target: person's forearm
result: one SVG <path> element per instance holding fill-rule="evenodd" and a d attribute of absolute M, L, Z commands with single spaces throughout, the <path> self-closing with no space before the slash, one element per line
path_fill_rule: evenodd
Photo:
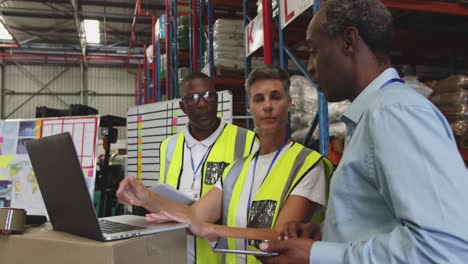
<path fill-rule="evenodd" d="M 183 204 L 171 201 L 155 193 L 149 191 L 149 195 L 147 200 L 143 205 L 143 207 L 152 213 L 156 213 L 162 210 L 173 213 L 175 212 L 179 212 L 183 213 L 187 215 L 193 215 L 191 208 L 191 207 Z"/>
<path fill-rule="evenodd" d="M 241 238 L 261 240 L 274 240 L 278 239 L 280 232 L 275 230 L 270 229 L 250 228 L 242 228 L 225 226 L 221 225 L 211 224 L 207 224 L 214 233 L 216 237 L 226 237 Z"/>

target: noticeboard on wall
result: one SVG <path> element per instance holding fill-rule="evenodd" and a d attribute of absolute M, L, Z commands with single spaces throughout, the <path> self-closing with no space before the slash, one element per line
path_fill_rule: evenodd
<path fill-rule="evenodd" d="M 0 207 L 7 206 L 26 209 L 29 214 L 47 215 L 47 214 L 33 170 L 31 166 L 25 145 L 27 141 L 35 139 L 65 132 L 69 132 L 72 136 L 90 194 L 94 193 L 94 187 L 96 172 L 96 159 L 99 121 L 99 116 L 87 116 L 79 117 L 75 116 L 73 117 L 27 119 L 0 120 Z"/>

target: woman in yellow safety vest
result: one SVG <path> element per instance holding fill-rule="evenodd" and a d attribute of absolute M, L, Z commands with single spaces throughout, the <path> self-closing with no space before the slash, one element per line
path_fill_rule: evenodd
<path fill-rule="evenodd" d="M 277 239 L 285 223 L 292 221 L 307 222 L 311 220 L 312 215 L 326 204 L 326 180 L 332 173 L 332 164 L 319 153 L 305 147 L 289 138 L 287 130 L 288 112 L 292 105 L 289 89 L 290 83 L 288 73 L 275 66 L 267 65 L 253 70 L 246 81 L 246 93 L 249 98 L 249 107 L 260 142 L 260 149 L 256 153 L 236 161 L 225 169 L 222 177 L 210 191 L 192 206 L 175 203 L 147 190 L 143 185 L 132 177 L 127 177 L 120 185 L 117 195 L 121 203 L 142 206 L 152 213 L 145 216 L 148 221 L 174 221 L 191 223 L 189 229 L 195 235 L 215 242 L 219 237 L 231 249 L 253 249 L 260 240 L 270 240 Z M 224 263 L 245 263 L 245 255 L 226 254 L 223 258 Z M 247 263 L 258 262 L 253 256 L 247 256 Z M 249 240 L 237 240 L 232 238 L 245 238 Z"/>

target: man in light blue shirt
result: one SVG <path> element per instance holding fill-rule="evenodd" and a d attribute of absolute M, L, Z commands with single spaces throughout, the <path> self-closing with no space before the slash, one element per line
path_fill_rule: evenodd
<path fill-rule="evenodd" d="M 309 70 L 330 101 L 352 100 L 352 104 L 341 119 L 348 125 L 343 157 L 332 178 L 329 201 L 322 233 L 322 242 L 300 237 L 261 244 L 261 250 L 280 253 L 280 257 L 269 257 L 261 260 L 268 263 L 468 263 L 468 172 L 458 152 L 451 129 L 443 115 L 426 99 L 404 84 L 390 64 L 388 57 L 392 35 L 391 14 L 379 0 L 328 0 L 325 6 L 313 19 L 308 29 L 307 40 L 310 50 Z"/>

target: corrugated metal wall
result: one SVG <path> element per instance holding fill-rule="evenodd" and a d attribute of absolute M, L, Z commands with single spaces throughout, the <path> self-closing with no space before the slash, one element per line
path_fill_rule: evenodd
<path fill-rule="evenodd" d="M 5 84 L 4 88 L 7 92 L 5 99 L 5 114 L 8 119 L 17 118 L 34 118 L 36 106 L 45 106 L 60 109 L 67 109 L 69 104 L 75 104 L 80 102 L 80 98 L 79 94 L 81 85 L 80 82 L 80 68 L 75 66 L 70 67 L 58 66 L 39 66 L 17 65 L 7 65 L 5 68 L 5 77 L 4 75 Z M 34 93 L 41 89 L 46 84 L 53 80 L 55 78 L 57 79 L 49 84 L 42 92 L 47 93 L 69 93 L 76 92 L 77 96 L 61 96 L 39 95 L 32 97 L 33 94 L 17 94 L 20 93 Z M 24 104 L 27 99 L 33 97 L 31 100 Z M 57 77 L 60 73 L 64 73 L 61 76 Z M 23 104 L 22 108 L 17 108 Z"/>
<path fill-rule="evenodd" d="M 127 110 L 131 107 L 135 105 L 134 92 L 134 76 L 127 73 L 126 69 L 122 68 L 113 68 L 91 67 L 88 70 L 88 88 L 90 92 L 95 92 L 97 95 L 89 94 L 88 101 L 89 106 L 98 109 L 101 115 L 114 115 L 122 117 L 126 117 Z M 118 128 L 119 139 L 126 138 L 126 128 Z"/>
<path fill-rule="evenodd" d="M 18 118 L 34 118 L 35 114 L 35 110 L 37 106 L 45 106 L 58 109 L 68 109 L 70 104 L 80 104 L 81 100 L 82 78 L 80 66 L 22 65 L 6 65 L 4 73 L 4 88 L 6 92 L 5 99 L 5 111 L 4 115 L 9 119 Z M 125 117 L 128 108 L 134 106 L 134 77 L 126 72 L 125 68 L 88 67 L 88 89 L 90 93 L 88 97 L 88 105 L 94 108 L 98 109 L 100 115 L 114 115 Z M 49 95 L 32 95 L 53 79 L 56 79 L 41 91 Z M 126 129 L 119 129 L 119 138 L 126 138 Z M 57 93 L 61 95 L 50 95 L 50 93 Z"/>

